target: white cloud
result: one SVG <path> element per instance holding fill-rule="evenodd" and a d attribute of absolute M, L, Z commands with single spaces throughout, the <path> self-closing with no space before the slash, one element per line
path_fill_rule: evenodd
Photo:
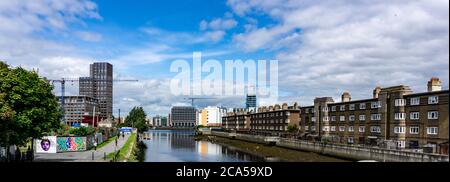
<path fill-rule="evenodd" d="M 85 41 L 92 42 L 97 42 L 101 41 L 102 37 L 102 35 L 98 33 L 85 31 L 77 31 L 76 34 L 78 37 Z"/>
<path fill-rule="evenodd" d="M 206 20 L 202 20 L 200 23 L 200 30 L 205 30 L 209 29 L 214 30 L 226 30 L 234 28 L 238 24 L 237 21 L 231 18 L 224 19 L 220 18 L 218 18 L 208 22 Z"/>
<path fill-rule="evenodd" d="M 448 88 L 449 32 L 448 1 L 351 1 L 304 1 L 284 0 L 268 1 L 252 0 L 244 1 L 230 0 L 226 3 L 233 9 L 234 13 L 245 18 L 251 18 L 263 14 L 270 16 L 276 23 L 272 25 L 259 28 L 251 27 L 245 32 L 235 35 L 233 41 L 245 51 L 276 50 L 276 59 L 280 60 L 279 73 L 280 89 L 289 95 L 280 99 L 290 100 L 299 99 L 304 103 L 311 103 L 313 98 L 317 96 L 330 96 L 339 97 L 343 90 L 349 90 L 353 95 L 355 99 L 370 97 L 372 89 L 376 86 L 389 86 L 402 84 L 411 86 L 414 91 L 421 92 L 426 91 L 426 83 L 431 76 L 439 76 L 444 83 L 444 87 Z"/>

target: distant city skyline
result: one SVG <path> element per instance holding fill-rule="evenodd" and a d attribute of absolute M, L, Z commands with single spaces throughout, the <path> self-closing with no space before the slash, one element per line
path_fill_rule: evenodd
<path fill-rule="evenodd" d="M 0 7 L 0 59 L 13 66 L 21 66 L 30 70 L 39 68 L 39 74 L 50 79 L 75 78 L 89 75 L 89 64 L 96 62 L 110 62 L 114 67 L 114 79 L 138 79 L 140 82 L 124 82 L 114 83 L 113 114 L 117 117 L 119 108 L 123 117 L 135 106 L 142 106 L 149 115 L 167 115 L 173 105 L 191 105 L 183 96 L 173 96 L 170 91 L 169 84 L 174 75 L 169 69 L 172 62 L 178 59 L 192 60 L 192 53 L 198 51 L 203 52 L 203 61 L 210 59 L 223 60 L 232 59 L 279 60 L 279 95 L 277 103 L 257 103 L 263 105 L 298 102 L 302 106 L 311 105 L 314 98 L 328 96 L 337 100 L 344 91 L 350 92 L 355 100 L 369 97 L 374 86 L 387 87 L 401 84 L 410 86 L 414 92 L 424 92 L 428 89 L 423 83 L 434 77 L 441 78 L 443 89 L 449 88 L 449 1 L 355 1 L 350 4 L 346 1 L 277 0 L 271 1 L 256 0 L 198 1 L 139 1 L 95 0 L 77 1 L 55 0 L 25 2 L 26 1 L 1 1 Z M 226 96 L 195 102 L 200 107 L 220 105 L 229 108 L 245 108 L 245 96 Z M 67 95 L 78 95 L 78 84 L 67 84 Z M 56 83 L 55 94 L 59 95 L 60 86 Z"/>

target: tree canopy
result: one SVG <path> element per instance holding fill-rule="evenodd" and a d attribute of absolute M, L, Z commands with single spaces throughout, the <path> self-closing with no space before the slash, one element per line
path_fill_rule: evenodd
<path fill-rule="evenodd" d="M 49 132 L 54 131 L 60 127 L 60 119 L 61 113 L 58 106 L 57 99 L 52 92 L 53 87 L 48 81 L 40 77 L 37 73 L 20 68 L 11 68 L 0 60 L 0 145 L 6 146 L 23 144 L 33 138 L 39 138 Z"/>
<path fill-rule="evenodd" d="M 127 117 L 125 118 L 125 122 L 124 122 L 126 126 L 131 127 L 137 128 L 138 132 L 143 132 L 148 130 L 148 127 L 146 123 L 146 116 L 145 112 L 142 107 L 134 107 L 129 113 Z"/>

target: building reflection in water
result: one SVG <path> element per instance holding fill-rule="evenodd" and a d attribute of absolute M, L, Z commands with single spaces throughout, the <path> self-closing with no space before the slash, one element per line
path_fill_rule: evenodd
<path fill-rule="evenodd" d="M 207 141 L 194 141 L 194 131 L 190 130 L 150 130 L 151 140 L 146 141 L 147 146 L 146 159 L 147 162 L 233 162 L 256 161 L 264 161 L 265 158 L 246 153 Z"/>

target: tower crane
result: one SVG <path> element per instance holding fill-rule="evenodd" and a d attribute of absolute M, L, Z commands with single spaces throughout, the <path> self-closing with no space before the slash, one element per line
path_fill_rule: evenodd
<path fill-rule="evenodd" d="M 57 79 L 53 79 L 47 80 L 53 84 L 56 83 L 61 83 L 61 104 L 63 119 L 64 121 L 64 115 L 65 97 L 65 83 L 68 82 L 72 82 L 70 83 L 76 82 L 80 82 L 80 78 L 62 78 L 58 80 Z M 93 78 L 89 79 L 90 78 L 83 77 L 83 80 L 96 81 L 104 81 L 123 82 L 138 82 L 138 80 L 128 80 L 110 79 L 97 79 Z"/>
<path fill-rule="evenodd" d="M 191 104 L 193 108 L 194 106 L 194 100 L 207 99 L 216 99 L 211 97 L 212 98 L 206 98 L 192 97 L 187 97 L 189 98 L 185 98 L 183 99 L 190 100 L 191 100 Z"/>

